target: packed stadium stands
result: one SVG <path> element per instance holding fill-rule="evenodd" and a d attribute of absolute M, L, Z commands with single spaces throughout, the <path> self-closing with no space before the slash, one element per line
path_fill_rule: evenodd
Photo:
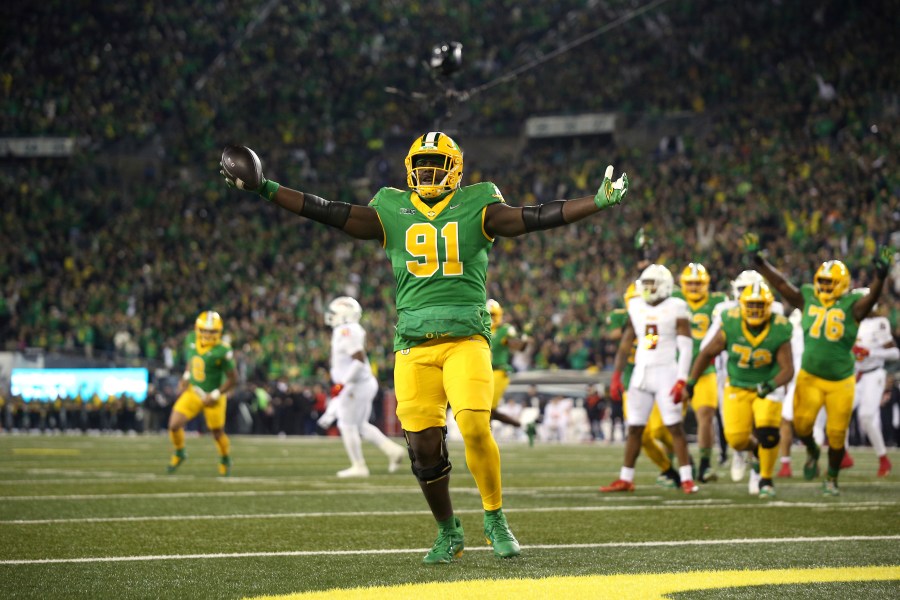
<path fill-rule="evenodd" d="M 7 28 L 2 72 L 2 137 L 61 136 L 79 139 L 76 155 L 66 158 L 0 157 L 4 252 L 0 267 L 0 338 L 5 350 L 39 349 L 156 366 L 177 373 L 182 340 L 199 311 L 212 306 L 223 315 L 247 385 L 279 382 L 308 390 L 327 381 L 328 330 L 322 324 L 323 305 L 336 294 L 357 296 L 365 309 L 372 361 L 388 386 L 392 367 L 393 279 L 380 250 L 226 189 L 216 170 L 222 145 L 236 140 L 256 148 L 273 178 L 333 199 L 364 203 L 382 185 L 404 186 L 402 158 L 412 138 L 435 126 L 450 128 L 461 145 L 488 137 L 521 141 L 523 121 L 534 114 L 616 113 L 617 135 L 602 141 L 592 138 L 508 144 L 521 150 L 482 164 L 468 159 L 465 182 L 494 181 L 513 205 L 593 194 L 608 163 L 628 172 L 633 188 L 623 209 L 556 233 L 497 241 L 488 288 L 535 337 L 534 367 L 610 369 L 613 349 L 605 341 L 604 320 L 636 273 L 633 235 L 642 226 L 651 232 L 657 257 L 678 269 L 689 261 L 703 261 L 720 290 L 744 267 L 739 239 L 748 228 L 761 232 L 772 260 L 797 282 L 808 281 L 820 261 L 840 255 L 864 286 L 874 249 L 900 231 L 900 172 L 892 160 L 900 149 L 900 65 L 885 51 L 897 38 L 888 2 L 669 2 L 544 63 L 540 57 L 633 10 L 635 3 L 591 1 L 464 3 L 436 6 L 413 2 L 294 3 L 230 1 L 216 3 L 110 2 L 97 6 L 54 0 L 13 6 L 16 28 Z M 433 43 L 454 37 L 464 43 L 464 69 L 442 81 L 421 64 Z M 649 135 L 642 119 L 678 114 L 703 125 L 690 133 L 668 129 L 651 144 L 628 145 L 628 132 Z M 472 89 L 536 60 L 540 64 L 451 108 L 441 88 Z M 896 334 L 897 288 L 886 291 Z"/>

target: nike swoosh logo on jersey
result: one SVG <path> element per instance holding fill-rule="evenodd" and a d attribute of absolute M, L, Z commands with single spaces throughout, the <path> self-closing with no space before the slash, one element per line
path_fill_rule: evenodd
<path fill-rule="evenodd" d="M 452 205 L 448 207 L 448 210 L 453 210 L 462 205 L 460 204 L 456 204 L 458 205 Z"/>

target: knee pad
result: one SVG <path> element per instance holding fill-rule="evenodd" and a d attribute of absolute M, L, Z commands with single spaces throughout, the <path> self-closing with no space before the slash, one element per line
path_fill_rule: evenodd
<path fill-rule="evenodd" d="M 770 449 L 778 446 L 780 439 L 780 433 L 779 428 L 773 427 L 761 427 L 756 429 L 756 434 L 759 444 L 762 448 Z"/>
<path fill-rule="evenodd" d="M 412 472 L 420 483 L 429 484 L 448 476 L 452 468 L 449 458 L 447 444 L 446 446 L 447 426 L 441 427 L 441 438 L 438 463 L 430 467 L 421 468 L 417 466 L 417 457 L 410 443 L 408 432 L 404 431 L 404 437 L 407 443 L 407 449 L 410 460 Z"/>

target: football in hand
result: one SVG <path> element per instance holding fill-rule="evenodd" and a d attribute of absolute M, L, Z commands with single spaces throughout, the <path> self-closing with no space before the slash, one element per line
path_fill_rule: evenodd
<path fill-rule="evenodd" d="M 245 146 L 229 145 L 223 151 L 221 159 L 221 165 L 226 176 L 231 179 L 237 188 L 254 191 L 259 189 L 263 183 L 263 174 L 260 160 L 253 150 Z"/>

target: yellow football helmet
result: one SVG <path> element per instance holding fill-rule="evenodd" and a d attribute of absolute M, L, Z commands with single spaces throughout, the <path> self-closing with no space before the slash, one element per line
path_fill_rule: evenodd
<path fill-rule="evenodd" d="M 496 329 L 502 322 L 503 318 L 503 309 L 499 302 L 493 299 L 488 299 L 486 305 L 491 317 L 491 321 L 492 329 Z"/>
<path fill-rule="evenodd" d="M 816 272 L 814 278 L 814 290 L 817 297 L 822 303 L 829 303 L 834 301 L 844 295 L 848 290 L 850 286 L 850 276 L 849 271 L 843 262 L 839 260 L 831 260 L 823 262 Z"/>
<path fill-rule="evenodd" d="M 624 304 L 627 309 L 628 304 L 631 299 L 640 295 L 637 290 L 636 286 L 636 282 L 632 282 L 628 287 L 625 292 L 624 297 Z"/>
<path fill-rule="evenodd" d="M 695 302 L 706 299 L 709 294 L 710 277 L 706 268 L 701 264 L 692 262 L 687 265 L 682 272 L 680 280 L 681 290 L 685 298 L 690 301 Z"/>
<path fill-rule="evenodd" d="M 767 322 L 771 315 L 771 308 L 774 301 L 774 296 L 766 283 L 757 282 L 744 288 L 739 299 L 741 315 L 743 320 L 749 325 L 755 327 L 759 326 Z"/>
<path fill-rule="evenodd" d="M 209 310 L 201 313 L 195 321 L 196 345 L 202 350 L 207 350 L 217 345 L 221 342 L 223 330 L 223 322 L 219 314 L 215 311 Z"/>
<path fill-rule="evenodd" d="M 405 160 L 407 175 L 407 186 L 424 199 L 435 198 L 458 188 L 461 183 L 463 172 L 463 152 L 454 140 L 442 132 L 430 132 L 414 140 Z"/>

